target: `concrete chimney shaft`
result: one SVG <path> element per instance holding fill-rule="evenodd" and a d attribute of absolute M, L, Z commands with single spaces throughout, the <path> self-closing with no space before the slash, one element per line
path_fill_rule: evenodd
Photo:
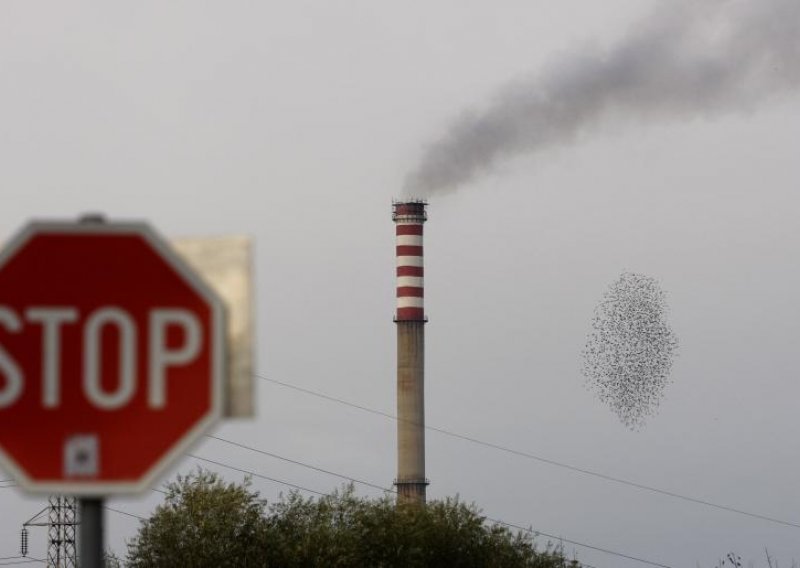
<path fill-rule="evenodd" d="M 424 307 L 423 226 L 427 218 L 425 201 L 414 200 L 393 203 L 393 219 L 396 224 L 397 289 L 397 306 L 395 320 L 397 327 L 397 405 L 398 427 L 398 471 L 395 483 L 398 493 L 398 503 L 425 503 L 428 481 L 425 476 L 424 380 L 424 326 L 426 322 Z"/>

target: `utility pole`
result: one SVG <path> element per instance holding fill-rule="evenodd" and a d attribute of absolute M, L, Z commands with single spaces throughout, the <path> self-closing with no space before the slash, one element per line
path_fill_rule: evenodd
<path fill-rule="evenodd" d="M 56 495 L 49 498 L 50 506 L 48 538 L 48 566 L 55 568 L 77 568 L 76 543 L 76 501 L 74 497 Z"/>
<path fill-rule="evenodd" d="M 77 568 L 76 529 L 78 522 L 76 512 L 76 498 L 58 495 L 51 495 L 48 506 L 23 524 L 21 542 L 21 554 L 27 557 L 28 549 L 28 526 L 42 526 L 48 528 L 48 535 L 47 568 Z"/>

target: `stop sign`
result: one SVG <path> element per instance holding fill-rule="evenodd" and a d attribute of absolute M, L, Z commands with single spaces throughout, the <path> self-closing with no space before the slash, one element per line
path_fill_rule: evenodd
<path fill-rule="evenodd" d="M 142 491 L 218 419 L 221 413 L 225 356 L 224 307 L 216 295 L 145 223 L 32 223 L 20 232 L 0 254 L 0 466 L 12 472 L 23 487 L 38 492 L 96 495 Z"/>

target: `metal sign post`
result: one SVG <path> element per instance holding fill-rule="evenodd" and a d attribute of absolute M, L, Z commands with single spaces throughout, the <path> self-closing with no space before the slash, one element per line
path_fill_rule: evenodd
<path fill-rule="evenodd" d="M 104 568 L 104 531 L 103 498 L 86 497 L 79 499 L 80 522 L 79 529 L 79 559 L 81 568 Z"/>

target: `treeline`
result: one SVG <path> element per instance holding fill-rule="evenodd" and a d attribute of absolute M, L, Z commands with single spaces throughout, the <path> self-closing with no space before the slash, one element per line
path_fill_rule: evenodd
<path fill-rule="evenodd" d="M 565 557 L 560 547 L 549 544 L 539 550 L 529 534 L 486 522 L 474 505 L 468 505 L 455 498 L 431 502 L 426 506 L 396 506 L 391 496 L 377 499 L 358 497 L 350 486 L 325 497 L 306 498 L 294 491 L 273 504 L 262 500 L 246 479 L 243 483 L 224 482 L 216 473 L 199 470 L 167 484 L 165 500 L 147 520 L 142 521 L 136 536 L 129 542 L 124 561 L 110 555 L 109 565 L 136 568 L 177 567 L 368 568 L 580 568 L 580 563 Z"/>

